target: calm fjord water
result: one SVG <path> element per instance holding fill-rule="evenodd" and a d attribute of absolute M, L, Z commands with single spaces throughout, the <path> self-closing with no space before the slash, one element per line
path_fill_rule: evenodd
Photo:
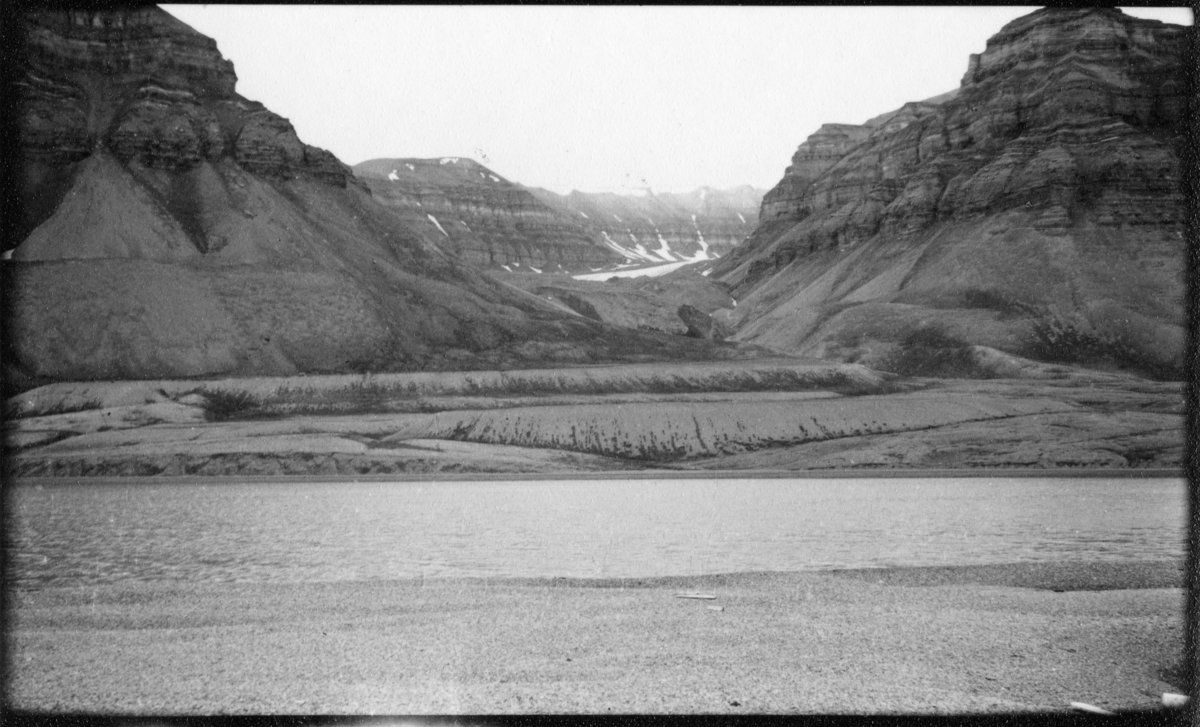
<path fill-rule="evenodd" d="M 20 484 L 11 493 L 13 544 L 11 577 L 20 585 L 94 585 L 128 581 L 317 581 L 466 576 L 620 577 L 853 567 L 974 564 L 1031 561 L 1181 559 L 1184 554 L 1186 486 L 1182 479 L 1027 478 L 592 480 L 412 483 Z"/>

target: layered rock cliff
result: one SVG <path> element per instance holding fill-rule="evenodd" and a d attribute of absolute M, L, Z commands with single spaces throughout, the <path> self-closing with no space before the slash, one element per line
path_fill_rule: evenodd
<path fill-rule="evenodd" d="M 1184 348 L 1181 159 L 1186 88 L 1183 27 L 1130 17 L 1114 9 L 1038 10 L 1005 26 L 970 63 L 958 92 L 906 106 L 862 125 L 826 124 L 801 145 L 781 182 L 764 197 L 760 225 L 748 241 L 719 263 L 712 275 L 731 285 L 741 305 L 725 319 L 738 328 L 735 338 L 795 352 L 861 361 L 884 367 L 911 368 L 910 348 L 936 352 L 978 344 L 1032 357 L 1125 367 L 1165 376 L 1179 375 Z"/>
<path fill-rule="evenodd" d="M 582 318 L 485 276 L 442 248 L 446 238 L 432 223 L 412 224 L 379 201 L 333 154 L 302 143 L 290 122 L 235 92 L 236 76 L 213 42 L 156 7 L 127 7 L 95 12 L 38 10 L 19 16 L 24 43 L 16 69 L 21 179 L 17 246 L 0 266 L 9 310 L 5 366 L 19 380 L 180 377 L 231 374 L 466 368 L 635 357 L 723 355 L 704 343 L 625 331 Z"/>
<path fill-rule="evenodd" d="M 560 195 L 545 189 L 531 188 L 531 192 L 547 205 L 579 221 L 590 234 L 626 261 L 643 264 L 714 260 L 723 256 L 744 240 L 755 229 L 762 192 L 748 185 L 727 190 L 702 187 L 689 193 L 655 193 L 648 190 L 641 194 L 586 193 L 574 191 L 567 195 Z"/>
<path fill-rule="evenodd" d="M 515 184 L 475 161 L 461 156 L 432 159 L 375 159 L 355 165 L 354 172 L 382 203 L 410 224 L 427 226 L 443 237 L 442 244 L 473 265 L 516 272 L 592 272 L 630 263 L 645 264 L 715 260 L 745 239 L 756 226 L 762 192 L 747 186 L 723 191 L 704 187 L 687 194 L 653 193 L 634 195 L 572 192 L 569 196 Z"/>
<path fill-rule="evenodd" d="M 577 271 L 612 265 L 623 259 L 609 248 L 596 242 L 594 235 L 572 218 L 547 207 L 526 189 L 512 183 L 472 159 L 456 157 L 433 159 L 375 159 L 355 165 L 354 172 L 367 184 L 376 198 L 410 225 L 425 225 L 444 238 L 441 245 L 472 265 L 538 271 Z"/>

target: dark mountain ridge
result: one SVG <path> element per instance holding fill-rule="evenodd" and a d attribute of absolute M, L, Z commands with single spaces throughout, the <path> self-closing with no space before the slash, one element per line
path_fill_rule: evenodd
<path fill-rule="evenodd" d="M 408 224 L 428 227 L 443 237 L 441 245 L 475 266 L 516 272 L 594 272 L 631 264 L 646 265 L 714 260 L 735 247 L 754 229 L 763 192 L 747 186 L 721 191 L 704 186 L 686 194 L 645 192 L 638 194 L 588 193 L 575 191 L 567 195 L 513 183 L 480 163 L 466 157 L 442 157 L 432 159 L 392 158 L 373 159 L 354 166 L 354 172 L 379 200 Z"/>
<path fill-rule="evenodd" d="M 236 93 L 234 69 L 211 41 L 156 7 L 124 7 L 101 11 L 39 10 L 18 15 L 25 48 L 15 69 L 19 140 L 19 223 L 11 260 L 1 263 L 9 311 L 4 364 L 19 384 L 61 379 L 187 377 L 308 372 L 467 369 L 554 363 L 726 356 L 729 349 L 675 337 L 632 332 L 596 323 L 490 278 L 442 248 L 444 237 L 431 223 L 411 224 L 388 208 L 331 153 L 302 143 L 289 121 Z"/>
<path fill-rule="evenodd" d="M 1183 198 L 1181 180 L 1188 86 L 1185 61 L 1186 29 L 1101 8 L 1039 10 L 1006 25 L 970 63 L 958 93 L 908 105 L 864 125 L 825 125 L 800 146 L 781 182 L 764 197 L 760 225 L 748 240 L 719 262 L 711 275 L 730 285 L 740 305 L 724 319 L 738 329 L 734 338 L 786 351 L 909 371 L 953 368 L 986 375 L 969 361 L 978 345 L 1032 358 L 1119 367 L 1167 377 L 1181 376 L 1184 344 Z"/>
<path fill-rule="evenodd" d="M 429 227 L 443 238 L 441 245 L 472 265 L 483 267 L 520 267 L 538 270 L 585 270 L 618 264 L 623 258 L 594 240 L 594 236 L 573 218 L 549 208 L 522 186 L 515 185 L 478 162 L 461 156 L 430 159 L 374 159 L 355 165 L 354 171 L 380 202 L 409 225 Z"/>

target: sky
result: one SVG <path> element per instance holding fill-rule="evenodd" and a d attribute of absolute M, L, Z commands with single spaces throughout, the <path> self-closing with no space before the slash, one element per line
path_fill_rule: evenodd
<path fill-rule="evenodd" d="M 216 41 L 223 56 L 235 63 L 238 92 L 290 120 L 303 142 L 328 149 L 349 165 L 376 158 L 470 156 L 513 182 L 565 192 L 690 191 L 704 185 L 721 189 L 747 184 L 766 190 L 778 183 L 797 146 L 823 123 L 859 123 L 895 108 L 957 88 L 973 54 L 1007 22 L 1033 11 L 1034 7 L 990 7 L 454 6 L 162 5 L 164 10 Z M 1127 13 L 1191 25 L 1189 9 L 1136 9 Z"/>

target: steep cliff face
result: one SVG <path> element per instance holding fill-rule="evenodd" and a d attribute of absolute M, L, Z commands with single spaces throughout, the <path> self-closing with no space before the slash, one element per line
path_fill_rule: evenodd
<path fill-rule="evenodd" d="M 970 63 L 959 90 L 953 95 L 911 104 L 860 126 L 826 125 L 800 146 L 782 182 L 764 198 L 760 226 L 745 244 L 721 261 L 712 274 L 732 286 L 741 305 L 728 316 L 739 338 L 792 351 L 897 366 L 907 348 L 986 345 L 1030 356 L 1130 367 L 1166 375 L 1180 371 L 1183 341 L 1183 258 L 1180 150 L 1186 91 L 1183 27 L 1129 17 L 1113 9 L 1038 10 L 1005 26 Z"/>
<path fill-rule="evenodd" d="M 474 270 L 440 247 L 446 237 L 431 224 L 411 225 L 378 201 L 334 155 L 302 143 L 288 121 L 236 93 L 232 63 L 222 58 L 213 42 L 154 6 L 93 12 L 37 11 L 21 16 L 24 44 L 17 86 L 22 176 L 18 245 L 0 266 L 9 305 L 5 364 L 19 380 L 182 377 L 233 374 L 472 368 L 564 361 L 614 360 L 625 356 L 706 357 L 722 354 L 702 343 L 619 330 L 568 313 Z"/>
<path fill-rule="evenodd" d="M 103 13 L 79 11 L 40 12 L 25 15 L 25 69 L 17 84 L 24 182 L 19 240 L 49 219 L 80 171 L 75 165 L 96 154 L 111 158 L 149 187 L 162 187 L 164 174 L 190 174 L 228 160 L 257 175 L 281 179 L 305 177 L 343 188 L 354 179 L 349 169 L 327 152 L 301 143 L 288 121 L 235 93 L 236 76 L 231 63 L 220 55 L 215 43 L 153 6 Z M 159 190 L 167 207 L 175 206 L 196 253 L 205 252 L 213 243 L 181 207 L 175 190 Z M 36 244 L 23 244 L 13 258 L 35 260 L 55 257 Z"/>
<path fill-rule="evenodd" d="M 577 271 L 615 264 L 623 260 L 614 251 L 596 242 L 593 235 L 573 218 L 549 208 L 522 187 L 513 184 L 472 159 L 453 157 L 434 159 L 375 159 L 355 165 L 354 170 L 381 203 L 410 225 L 425 226 L 442 238 L 441 245 L 475 266 L 531 270 Z"/>
<path fill-rule="evenodd" d="M 626 261 L 644 264 L 715 260 L 726 254 L 746 238 L 756 225 L 762 192 L 748 185 L 727 190 L 716 190 L 705 186 L 685 194 L 648 192 L 631 195 L 572 192 L 568 195 L 560 195 L 548 190 L 534 188 L 529 190 L 547 205 L 579 221 L 593 237 Z"/>

